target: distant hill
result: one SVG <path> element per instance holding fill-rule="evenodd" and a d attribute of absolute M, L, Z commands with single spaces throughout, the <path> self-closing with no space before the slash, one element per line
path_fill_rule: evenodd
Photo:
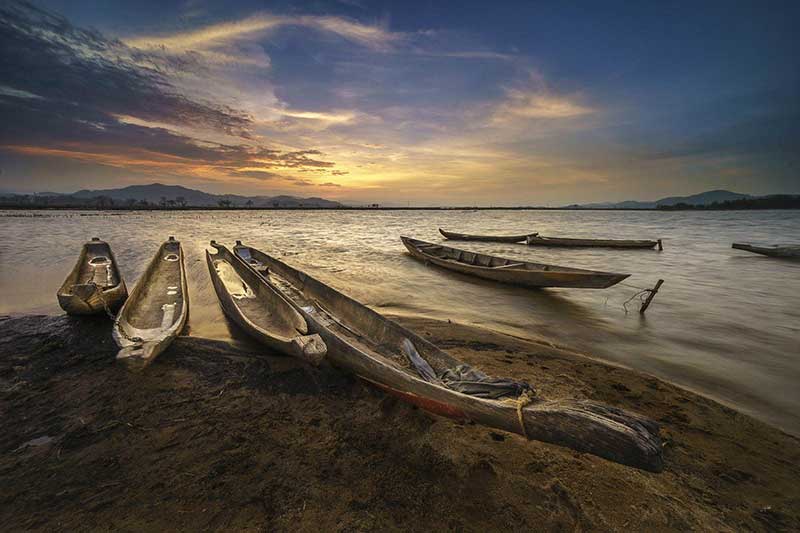
<path fill-rule="evenodd" d="M 86 203 L 99 198 L 107 205 L 128 205 L 146 202 L 152 205 L 207 207 L 224 205 L 228 206 L 269 207 L 322 207 L 327 208 L 340 207 L 341 203 L 316 197 L 306 198 L 282 195 L 273 197 L 267 196 L 247 196 L 228 194 L 217 195 L 176 185 L 168 185 L 156 183 L 148 185 L 136 185 L 115 189 L 81 190 L 71 194 L 57 194 L 53 193 L 37 194 L 36 198 L 46 197 L 50 204 L 63 203 Z"/>
<path fill-rule="evenodd" d="M 615 203 L 607 202 L 603 203 L 581 204 L 572 205 L 571 208 L 608 209 L 654 209 L 660 206 L 672 206 L 678 204 L 696 205 L 697 206 L 709 205 L 715 202 L 720 203 L 724 202 L 754 198 L 754 196 L 725 190 L 713 190 L 693 195 L 680 197 L 676 196 L 663 198 L 652 202 L 629 200 Z"/>

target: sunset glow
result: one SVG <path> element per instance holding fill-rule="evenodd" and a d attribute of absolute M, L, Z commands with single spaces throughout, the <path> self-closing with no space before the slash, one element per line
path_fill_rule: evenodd
<path fill-rule="evenodd" d="M 81 187 L 103 188 L 161 181 L 217 192 L 320 195 L 347 202 L 430 205 L 548 205 L 688 193 L 715 187 L 758 193 L 796 192 L 798 167 L 797 72 L 785 41 L 791 38 L 787 17 L 761 12 L 765 24 L 746 26 L 750 39 L 728 39 L 720 21 L 698 15 L 688 21 L 677 10 L 665 16 L 656 9 L 627 10 L 630 31 L 621 31 L 614 9 L 576 14 L 565 8 L 504 4 L 488 14 L 476 6 L 456 15 L 444 8 L 431 8 L 416 18 L 392 6 L 337 2 L 313 9 L 256 7 L 246 2 L 226 10 L 199 1 L 161 7 L 157 16 L 118 6 L 109 10 L 45 1 L 32 5 L 11 2 L 0 9 L 0 41 L 5 59 L 0 90 L 2 186 L 6 191 L 71 191 Z M 668 42 L 647 31 L 653 25 L 663 26 Z M 691 51 L 698 33 L 704 36 L 703 53 Z M 724 15 L 736 22 L 746 15 L 729 8 Z M 759 70 L 760 57 L 771 57 L 771 68 Z M 770 27 L 768 38 L 760 39 L 761 27 Z M 732 60 L 719 63 L 720 53 Z"/>

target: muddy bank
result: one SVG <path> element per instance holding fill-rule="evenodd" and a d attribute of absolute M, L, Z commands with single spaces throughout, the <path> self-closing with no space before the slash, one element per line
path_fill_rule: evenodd
<path fill-rule="evenodd" d="M 0 521 L 6 529 L 123 529 L 350 530 L 354 529 L 563 530 L 797 530 L 800 526 L 800 448 L 799 440 L 711 401 L 651 378 L 539 344 L 456 324 L 404 318 L 402 322 L 460 358 L 493 374 L 527 378 L 543 396 L 589 398 L 637 411 L 660 421 L 665 442 L 665 471 L 657 475 L 476 425 L 461 425 L 409 407 L 332 368 L 312 369 L 253 345 L 182 337 L 142 375 L 132 375 L 114 363 L 109 321 L 60 317 L 0 318 L 0 480 Z"/>

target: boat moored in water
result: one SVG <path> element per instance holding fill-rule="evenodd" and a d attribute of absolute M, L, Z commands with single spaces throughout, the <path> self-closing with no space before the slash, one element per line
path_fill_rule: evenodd
<path fill-rule="evenodd" d="M 505 236 L 489 235 L 475 235 L 452 232 L 439 228 L 439 232 L 448 240 L 478 241 L 479 242 L 492 242 L 511 243 L 524 242 L 528 236 L 534 235 L 538 235 L 538 233 L 534 233 L 519 235 L 509 235 Z"/>
<path fill-rule="evenodd" d="M 260 251 L 237 242 L 233 250 L 246 264 L 282 293 L 303 315 L 311 328 L 321 336 L 328 348 L 327 359 L 335 366 L 353 373 L 365 381 L 403 400 L 435 414 L 464 421 L 470 421 L 522 435 L 527 438 L 556 444 L 650 471 L 659 471 L 664 467 L 658 424 L 640 415 L 595 402 L 583 400 L 546 400 L 537 396 L 527 383 L 506 378 L 493 378 L 458 360 L 418 335 L 312 277 Z"/>
<path fill-rule="evenodd" d="M 608 239 L 589 239 L 548 237 L 537 235 L 531 235 L 526 238 L 526 243 L 531 246 L 570 247 L 597 247 L 612 248 L 635 249 L 644 249 L 653 248 L 658 246 L 659 251 L 663 249 L 662 243 L 661 239 L 655 240 L 630 240 Z"/>
<path fill-rule="evenodd" d="M 104 311 L 112 312 L 120 307 L 128 295 L 126 286 L 119 271 L 117 263 L 110 246 L 99 238 L 95 237 L 83 245 L 77 262 L 57 292 L 58 301 L 63 310 L 72 315 L 84 315 L 100 313 Z"/>
<path fill-rule="evenodd" d="M 800 245 L 785 245 L 759 246 L 741 243 L 733 243 L 732 248 L 746 251 L 767 256 L 783 258 L 800 258 Z"/>
<path fill-rule="evenodd" d="M 622 274 L 573 268 L 518 260 L 463 250 L 406 237 L 400 237 L 403 243 L 413 257 L 453 271 L 495 281 L 536 288 L 551 287 L 586 288 L 598 289 L 612 286 L 627 278 L 630 274 Z"/>
<path fill-rule="evenodd" d="M 123 362 L 136 371 L 148 365 L 182 332 L 188 317 L 188 294 L 183 252 L 180 242 L 170 237 L 160 247 L 136 285 L 117 316 L 113 330 L 113 337 L 120 348 L 116 359 Z"/>
<path fill-rule="evenodd" d="M 259 341 L 282 353 L 295 356 L 317 366 L 326 354 L 326 346 L 318 334 L 309 334 L 306 320 L 284 296 L 261 276 L 225 247 L 211 240 L 211 246 L 217 250 L 213 255 L 206 249 L 206 257 L 211 278 L 222 308 L 225 314 L 248 334 Z"/>

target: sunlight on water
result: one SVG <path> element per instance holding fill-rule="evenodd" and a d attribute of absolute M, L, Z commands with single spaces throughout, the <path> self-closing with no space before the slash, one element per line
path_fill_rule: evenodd
<path fill-rule="evenodd" d="M 192 335 L 220 338 L 241 336 L 222 316 L 208 273 L 204 253 L 210 238 L 231 246 L 236 238 L 281 258 L 384 313 L 421 315 L 479 325 L 530 338 L 546 337 L 555 343 L 654 374 L 723 401 L 795 433 L 800 433 L 800 262 L 773 259 L 730 249 L 732 241 L 774 243 L 800 240 L 800 211 L 726 212 L 420 211 L 274 211 L 93 213 L 0 211 L 1 313 L 61 313 L 54 294 L 77 258 L 82 243 L 94 235 L 110 242 L 130 290 L 163 240 L 172 234 L 183 243 L 189 282 L 190 313 L 189 331 Z M 623 284 L 604 290 L 552 289 L 539 291 L 495 284 L 429 267 L 407 256 L 398 236 L 402 234 L 440 243 L 437 227 L 463 232 L 505 234 L 535 232 L 550 236 L 664 239 L 664 252 L 649 250 L 551 249 L 514 244 L 451 243 L 460 248 L 554 264 L 633 274 Z M 638 315 L 638 302 L 631 303 L 627 314 L 621 305 L 641 287 L 651 287 L 659 277 L 666 281 L 645 318 Z"/>

